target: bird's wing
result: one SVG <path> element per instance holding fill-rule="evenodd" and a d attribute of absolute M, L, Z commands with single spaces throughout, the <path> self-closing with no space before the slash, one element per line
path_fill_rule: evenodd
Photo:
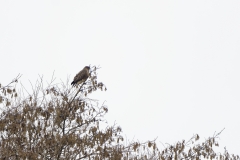
<path fill-rule="evenodd" d="M 74 82 L 77 83 L 80 81 L 85 80 L 88 78 L 88 74 L 89 75 L 87 70 L 85 69 L 81 70 L 74 78 Z"/>

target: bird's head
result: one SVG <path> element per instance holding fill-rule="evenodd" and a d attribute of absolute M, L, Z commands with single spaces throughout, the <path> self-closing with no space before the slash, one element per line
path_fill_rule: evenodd
<path fill-rule="evenodd" d="M 85 66 L 84 69 L 86 69 L 90 70 L 90 67 L 89 66 Z"/>

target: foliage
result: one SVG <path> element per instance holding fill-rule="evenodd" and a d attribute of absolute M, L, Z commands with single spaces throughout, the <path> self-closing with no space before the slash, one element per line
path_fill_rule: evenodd
<path fill-rule="evenodd" d="M 214 152 L 213 147 L 218 145 L 217 138 L 221 132 L 209 138 L 204 142 L 200 144 L 195 143 L 200 139 L 198 135 L 193 136 L 188 142 L 184 141 L 171 145 L 160 151 L 157 147 L 155 140 L 142 143 L 136 141 L 128 142 L 121 136 L 122 128 L 115 125 L 101 129 L 100 125 L 106 121 L 104 117 L 108 110 L 107 106 L 103 102 L 100 106 L 98 101 L 88 98 L 88 95 L 98 90 L 106 90 L 105 84 L 97 81 L 97 72 L 98 67 L 91 67 L 91 74 L 87 81 L 76 88 L 72 88 L 69 84 L 53 84 L 53 79 L 47 87 L 43 87 L 43 80 L 41 76 L 33 88 L 33 93 L 26 97 L 17 93 L 15 85 L 20 77 L 18 75 L 12 82 L 5 86 L 0 85 L 0 104 L 1 108 L 0 119 L 0 159 L 59 159 L 93 159 L 97 160 L 104 159 L 115 160 L 126 159 L 161 159 L 165 160 L 172 159 L 200 159 L 204 157 L 211 159 L 239 159 L 239 156 L 231 155 L 226 151 L 222 154 L 218 154 Z"/>

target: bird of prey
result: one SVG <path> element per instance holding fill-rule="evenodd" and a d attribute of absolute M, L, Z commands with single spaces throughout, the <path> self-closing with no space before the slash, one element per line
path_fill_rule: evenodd
<path fill-rule="evenodd" d="M 77 74 L 76 75 L 74 78 L 74 79 L 71 84 L 71 85 L 75 86 L 81 84 L 81 83 L 86 81 L 87 80 L 89 76 L 89 72 L 90 68 L 89 66 L 86 66 Z"/>

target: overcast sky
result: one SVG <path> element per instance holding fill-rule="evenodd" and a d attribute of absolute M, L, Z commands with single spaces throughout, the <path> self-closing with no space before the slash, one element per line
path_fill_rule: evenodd
<path fill-rule="evenodd" d="M 110 0 L 98 1 L 76 0 L 68 1 L 52 0 L 32 1 L 20 0 L 22 1 L 13 0 L 9 1 L 0 1 L 0 82 L 5 84 L 12 80 L 17 74 L 22 73 L 21 81 L 26 87 L 30 87 L 29 80 L 34 83 L 40 73 L 49 82 L 54 70 L 57 81 L 66 80 L 68 75 L 71 80 L 80 69 L 89 64 L 101 66 L 98 79 L 106 84 L 108 92 L 99 92 L 94 96 L 102 101 L 106 100 L 109 110 L 106 118 L 111 125 L 115 121 L 123 128 L 123 133 L 129 139 L 135 138 L 141 141 L 150 140 L 158 137 L 158 142 L 171 144 L 183 139 L 188 140 L 193 134 L 198 133 L 201 141 L 219 131 L 225 128 L 224 132 L 220 135 L 220 149 L 226 146 L 230 153 L 240 154 L 240 54 L 240 0 L 200 0 L 164 1 L 123 0 L 119 1 Z"/>

